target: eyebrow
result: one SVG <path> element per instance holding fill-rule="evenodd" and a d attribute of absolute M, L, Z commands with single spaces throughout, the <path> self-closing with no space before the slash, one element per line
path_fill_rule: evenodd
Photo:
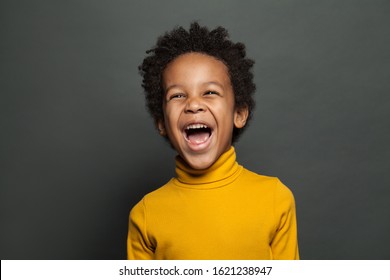
<path fill-rule="evenodd" d="M 212 81 L 204 83 L 206 85 L 216 85 L 222 88 L 223 90 L 224 88 L 224 86 L 220 83 L 216 81 Z"/>
<path fill-rule="evenodd" d="M 201 85 L 215 85 L 221 87 L 223 90 L 224 88 L 224 86 L 220 83 L 216 81 L 209 81 L 211 82 L 206 82 Z M 172 85 L 171 85 L 165 89 L 165 93 L 166 93 L 173 88 L 178 87 L 184 87 L 180 84 L 174 84 Z"/>

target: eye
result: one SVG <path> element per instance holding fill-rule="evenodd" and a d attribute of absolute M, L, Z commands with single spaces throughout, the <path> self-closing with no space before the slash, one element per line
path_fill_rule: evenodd
<path fill-rule="evenodd" d="M 219 93 L 215 91 L 207 91 L 206 90 L 205 95 L 218 95 Z"/>
<path fill-rule="evenodd" d="M 171 95 L 170 95 L 168 99 L 170 100 L 175 99 L 177 99 L 185 97 L 185 95 L 181 93 L 176 93 Z"/>

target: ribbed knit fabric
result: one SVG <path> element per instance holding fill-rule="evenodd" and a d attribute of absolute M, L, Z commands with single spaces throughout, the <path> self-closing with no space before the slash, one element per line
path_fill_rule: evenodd
<path fill-rule="evenodd" d="M 237 163 L 234 147 L 225 153 L 209 168 L 205 170 L 195 170 L 188 166 L 180 157 L 176 158 L 176 177 L 160 188 L 146 195 L 130 212 L 129 228 L 127 245 L 128 259 L 196 259 L 200 260 L 233 259 L 298 259 L 297 229 L 294 198 L 290 190 L 281 183 L 277 178 L 258 175 L 244 168 Z"/>

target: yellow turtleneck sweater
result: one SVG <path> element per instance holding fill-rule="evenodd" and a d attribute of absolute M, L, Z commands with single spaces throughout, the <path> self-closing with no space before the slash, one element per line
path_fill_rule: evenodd
<path fill-rule="evenodd" d="M 128 259 L 199 259 L 243 259 L 298 259 L 297 230 L 294 198 L 290 190 L 281 183 L 277 178 L 258 175 L 238 165 L 233 146 L 217 160 L 212 166 L 205 170 L 195 170 L 189 167 L 179 156 L 176 160 L 176 169 L 177 177 L 172 179 L 162 187 L 146 195 L 130 212 L 129 228 L 127 245 Z"/>

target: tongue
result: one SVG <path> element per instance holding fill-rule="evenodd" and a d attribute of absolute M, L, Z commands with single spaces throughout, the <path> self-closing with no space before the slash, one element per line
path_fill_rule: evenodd
<path fill-rule="evenodd" d="M 209 137 L 209 133 L 207 132 L 203 132 L 199 131 L 199 132 L 192 133 L 189 135 L 188 136 L 189 141 L 194 144 L 200 144 L 206 141 Z"/>

